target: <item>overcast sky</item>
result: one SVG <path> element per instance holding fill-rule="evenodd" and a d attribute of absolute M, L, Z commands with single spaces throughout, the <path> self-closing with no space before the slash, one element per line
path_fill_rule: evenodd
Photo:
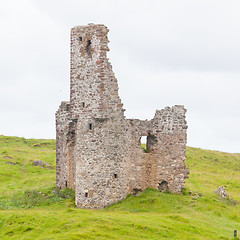
<path fill-rule="evenodd" d="M 70 27 L 92 23 L 103 23 L 109 28 L 110 51 L 108 55 L 119 83 L 119 91 L 128 118 L 150 119 L 154 116 L 155 110 L 174 105 L 183 105 L 187 108 L 188 136 L 188 146 L 231 152 L 240 152 L 240 23 L 240 0 L 234 0 L 180 0 L 135 0 L 129 1 L 101 0 L 0 0 L 0 108 L 0 134 L 30 138 L 55 138 L 55 113 L 61 101 L 69 100 L 70 68 Z"/>

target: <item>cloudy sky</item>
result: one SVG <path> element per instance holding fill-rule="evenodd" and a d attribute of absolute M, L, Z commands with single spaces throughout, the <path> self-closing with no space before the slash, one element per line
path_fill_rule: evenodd
<path fill-rule="evenodd" d="M 110 51 L 108 55 L 119 83 L 119 92 L 128 118 L 151 119 L 154 115 L 155 110 L 174 105 L 184 105 L 188 110 L 187 114 L 188 128 L 188 146 L 232 152 L 240 152 L 240 30 L 240 0 L 234 0 L 169 0 L 126 0 L 117 1 L 111 0 L 10 0 L 6 1 L 0 0 L 0 65 L 0 134 L 30 138 L 55 138 L 55 113 L 61 101 L 69 99 L 70 67 L 70 28 L 79 25 L 85 25 L 89 23 L 104 23 L 109 29 Z"/>

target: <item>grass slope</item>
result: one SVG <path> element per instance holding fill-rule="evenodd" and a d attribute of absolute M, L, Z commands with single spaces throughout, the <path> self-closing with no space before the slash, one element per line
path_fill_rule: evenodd
<path fill-rule="evenodd" d="M 240 232 L 240 204 L 236 202 L 240 200 L 240 154 L 231 154 L 188 147 L 186 164 L 190 169 L 190 177 L 186 183 L 186 188 L 183 195 L 159 192 L 153 189 L 148 189 L 138 197 L 130 195 L 124 200 L 116 204 L 101 210 L 85 210 L 74 207 L 70 191 L 62 193 L 55 189 L 55 140 L 39 140 L 0 136 L 0 239 L 99 239 L 209 239 L 233 239 L 233 230 L 237 228 Z M 213 192 L 219 185 L 224 185 L 232 198 L 225 200 L 216 196 Z M 43 168 L 39 166 L 33 166 L 32 160 L 39 159 L 50 164 L 52 168 Z M 10 161 L 17 164 L 6 164 Z"/>

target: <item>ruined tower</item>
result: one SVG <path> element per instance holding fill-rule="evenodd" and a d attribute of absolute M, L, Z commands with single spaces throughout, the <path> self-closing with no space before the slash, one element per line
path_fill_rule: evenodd
<path fill-rule="evenodd" d="M 183 106 L 166 107 L 162 110 L 157 110 L 153 119 L 148 121 L 143 121 L 135 119 L 126 119 L 121 101 L 118 94 L 118 84 L 107 56 L 108 47 L 107 28 L 103 25 L 90 24 L 86 26 L 78 26 L 71 29 L 71 69 L 70 102 L 62 102 L 56 114 L 57 148 L 57 185 L 61 188 L 69 187 L 75 190 L 76 205 L 81 208 L 101 208 L 125 198 L 130 193 L 136 193 L 150 187 L 180 193 L 185 183 L 185 179 L 188 175 L 188 168 L 184 167 L 186 140 L 186 131 L 185 110 Z M 142 136 L 147 136 L 147 153 L 142 150 L 140 140 Z"/>

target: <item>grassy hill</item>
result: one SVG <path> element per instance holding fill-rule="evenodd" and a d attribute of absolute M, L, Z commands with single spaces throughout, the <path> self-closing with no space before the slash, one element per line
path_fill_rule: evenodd
<path fill-rule="evenodd" d="M 188 147 L 186 164 L 190 169 L 190 177 L 187 181 L 182 195 L 167 193 L 162 193 L 152 189 L 148 189 L 138 197 L 131 195 L 119 203 L 101 210 L 89 210 L 77 209 L 73 204 L 74 193 L 68 189 L 62 192 L 55 188 L 55 140 L 39 140 L 0 136 L 0 239 L 89 239 L 204 239 L 233 239 L 233 230 L 237 229 L 240 235 L 240 154 L 231 154 Z M 231 199 L 222 199 L 213 193 L 221 185 L 226 187 Z M 39 166 L 34 166 L 33 161 L 38 159 L 46 163 L 45 167 Z"/>

